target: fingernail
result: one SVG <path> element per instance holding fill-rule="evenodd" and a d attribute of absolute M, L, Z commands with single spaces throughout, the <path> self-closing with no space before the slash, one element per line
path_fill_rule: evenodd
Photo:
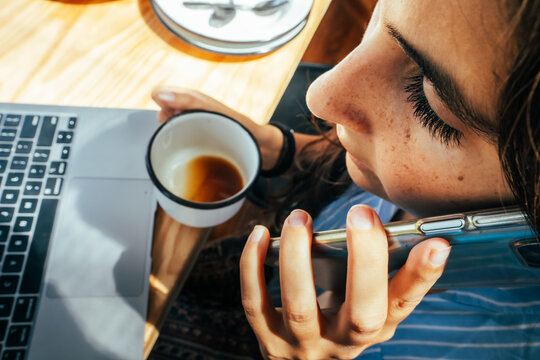
<path fill-rule="evenodd" d="M 349 213 L 350 218 L 350 222 L 353 228 L 360 230 L 370 230 L 373 226 L 373 215 L 372 210 L 367 207 L 363 206 L 359 206 L 357 205 L 352 208 Z"/>
<path fill-rule="evenodd" d="M 428 262 L 434 267 L 438 267 L 443 265 L 446 261 L 450 253 L 451 247 L 445 247 L 447 248 L 433 249 L 431 250 L 429 255 Z"/>
<path fill-rule="evenodd" d="M 303 226 L 307 224 L 308 220 L 308 214 L 301 210 L 295 210 L 289 215 L 288 220 L 288 224 L 292 226 Z"/>
<path fill-rule="evenodd" d="M 173 102 L 175 99 L 175 97 L 173 93 L 169 92 L 161 92 L 158 94 L 158 98 L 166 102 Z"/>
<path fill-rule="evenodd" d="M 263 237 L 265 233 L 265 229 L 263 226 L 257 225 L 256 225 L 253 230 L 249 238 L 249 241 L 254 242 L 259 242 Z"/>

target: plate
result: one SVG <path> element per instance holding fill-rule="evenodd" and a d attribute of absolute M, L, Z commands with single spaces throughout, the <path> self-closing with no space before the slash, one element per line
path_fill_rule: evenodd
<path fill-rule="evenodd" d="M 179 27 L 198 36 L 223 42 L 242 43 L 250 43 L 269 42 L 280 38 L 294 29 L 307 18 L 312 6 L 313 0 L 290 0 L 273 14 L 264 16 L 256 15 L 253 11 L 242 8 L 246 6 L 253 6 L 262 0 L 234 0 L 234 4 L 239 6 L 233 18 L 227 23 L 217 27 L 212 25 L 210 20 L 214 11 L 214 8 L 189 8 L 183 5 L 183 0 L 152 0 L 156 7 Z M 204 0 L 210 2 L 227 3 L 227 0 Z"/>
<path fill-rule="evenodd" d="M 164 14 L 159 7 L 155 6 L 156 13 L 160 19 L 171 31 L 190 44 L 199 48 L 216 53 L 227 55 L 250 55 L 267 53 L 283 45 L 296 37 L 304 27 L 307 22 L 307 18 L 303 20 L 292 29 L 276 39 L 264 42 L 248 43 L 237 43 L 223 42 L 206 38 L 192 33 L 182 28 Z"/>

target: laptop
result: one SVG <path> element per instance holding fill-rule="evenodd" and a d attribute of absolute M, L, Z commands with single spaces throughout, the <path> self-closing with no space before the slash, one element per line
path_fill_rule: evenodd
<path fill-rule="evenodd" d="M 155 111 L 0 103 L 0 359 L 142 359 L 151 265 L 151 248 L 156 201 L 153 196 L 153 188 L 145 167 L 145 153 L 148 142 L 157 125 Z"/>

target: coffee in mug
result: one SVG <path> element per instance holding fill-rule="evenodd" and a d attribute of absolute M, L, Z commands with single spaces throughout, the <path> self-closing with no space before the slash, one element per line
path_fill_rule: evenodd
<path fill-rule="evenodd" d="M 150 141 L 147 153 L 147 168 L 156 190 L 156 197 L 159 203 L 168 214 L 179 222 L 196 227 L 214 226 L 227 220 L 239 210 L 249 190 L 254 183 L 260 170 L 261 158 L 258 145 L 250 132 L 238 122 L 222 114 L 204 111 L 189 111 L 172 117 L 159 127 Z"/>
<path fill-rule="evenodd" d="M 184 166 L 180 166 L 175 170 L 173 178 L 173 194 L 190 201 L 207 203 L 224 200 L 239 192 L 243 188 L 244 184 L 243 178 L 240 172 L 232 162 L 222 157 L 209 155 L 202 155 L 192 159 Z"/>

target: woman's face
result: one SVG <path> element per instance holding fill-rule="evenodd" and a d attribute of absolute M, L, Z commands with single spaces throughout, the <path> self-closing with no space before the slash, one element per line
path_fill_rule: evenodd
<path fill-rule="evenodd" d="M 437 0 L 398 1 L 379 1 L 361 44 L 349 56 L 313 83 L 308 91 L 307 100 L 310 109 L 317 117 L 337 123 L 338 137 L 347 151 L 347 168 L 353 180 L 361 187 L 388 200 L 418 216 L 423 216 L 496 206 L 513 198 L 504 179 L 498 156 L 496 143 L 486 134 L 496 128 L 495 114 L 498 95 L 506 70 L 505 61 L 499 56 L 505 53 L 502 40 L 505 21 L 502 9 L 494 0 L 473 1 L 467 0 L 441 1 Z"/>

